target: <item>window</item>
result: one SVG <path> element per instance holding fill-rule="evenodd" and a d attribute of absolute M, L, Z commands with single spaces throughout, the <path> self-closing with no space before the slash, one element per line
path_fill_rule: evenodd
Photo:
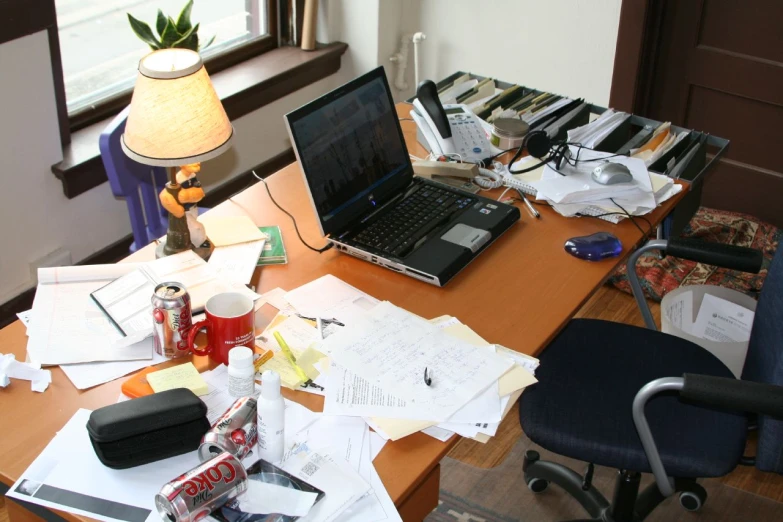
<path fill-rule="evenodd" d="M 67 111 L 73 125 L 81 126 L 74 122 L 92 117 L 106 117 L 106 111 L 101 111 L 100 107 L 113 101 L 115 106 L 120 107 L 128 103 L 129 92 L 135 81 L 138 62 L 141 57 L 150 52 L 150 48 L 135 35 L 128 22 L 127 13 L 149 24 L 154 32 L 157 10 L 161 9 L 165 15 L 176 19 L 187 0 L 55 0 Z M 275 24 L 270 22 L 269 0 L 196 0 L 192 10 L 191 22 L 200 24 L 198 35 L 202 45 L 215 35 L 214 43 L 200 52 L 213 73 L 221 67 L 212 65 L 241 49 L 247 50 L 255 42 L 265 41 L 265 46 L 256 46 L 255 55 L 274 46 L 269 36 Z"/>

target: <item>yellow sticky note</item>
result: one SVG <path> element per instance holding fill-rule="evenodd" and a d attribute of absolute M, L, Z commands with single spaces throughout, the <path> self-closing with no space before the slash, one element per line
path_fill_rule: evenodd
<path fill-rule="evenodd" d="M 147 374 L 147 380 L 149 384 L 155 392 L 159 392 L 177 388 L 188 388 L 197 395 L 206 395 L 208 392 L 208 386 L 191 362 Z"/>
<path fill-rule="evenodd" d="M 246 216 L 215 216 L 211 217 L 205 216 L 199 219 L 204 225 L 206 230 L 207 236 L 216 247 L 226 246 L 241 243 L 260 240 L 266 237 L 258 228 L 250 218 Z"/>

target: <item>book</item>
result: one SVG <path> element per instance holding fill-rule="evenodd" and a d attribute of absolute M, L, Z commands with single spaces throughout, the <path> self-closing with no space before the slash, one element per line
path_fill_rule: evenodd
<path fill-rule="evenodd" d="M 258 266 L 281 264 L 287 264 L 288 260 L 287 255 L 279 226 L 268 226 L 266 227 L 259 227 L 259 230 L 265 235 L 266 239 L 263 249 L 257 263 Z"/>

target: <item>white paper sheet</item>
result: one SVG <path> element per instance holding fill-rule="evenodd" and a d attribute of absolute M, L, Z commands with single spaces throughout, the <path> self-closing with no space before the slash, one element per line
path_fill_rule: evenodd
<path fill-rule="evenodd" d="M 80 408 L 8 491 L 7 496 L 40 505 L 108 522 L 114 522 L 121 519 L 109 517 L 109 511 L 101 511 L 101 504 L 110 503 L 109 507 L 118 515 L 148 522 L 161 522 L 154 505 L 154 498 L 163 484 L 199 464 L 197 453 L 193 452 L 134 468 L 119 470 L 109 468 L 100 463 L 92 447 L 85 427 L 91 412 Z M 48 500 L 54 492 L 58 494 L 58 501 Z M 75 504 L 76 499 L 82 504 Z"/>
<path fill-rule="evenodd" d="M 354 325 L 345 328 L 326 339 L 322 346 L 335 363 L 361 376 L 387 392 L 392 390 L 412 410 L 418 410 L 431 420 L 444 421 L 495 381 L 513 365 L 512 361 L 484 350 L 477 349 L 469 344 L 449 336 L 435 327 L 386 301 L 379 304 L 363 318 L 358 319 Z M 424 384 L 423 373 L 425 368 L 434 369 L 433 386 Z"/>
<path fill-rule="evenodd" d="M 378 303 L 377 299 L 353 287 L 331 275 L 326 275 L 289 292 L 285 296 L 286 301 L 292 305 L 299 313 L 310 317 L 335 318 L 349 326 L 356 317 L 362 317 Z"/>
<path fill-rule="evenodd" d="M 261 295 L 261 299 L 272 306 L 283 312 L 291 314 L 297 311 L 285 298 L 287 292 L 281 288 L 278 287 Z"/>
<path fill-rule="evenodd" d="M 113 360 L 127 360 L 150 359 L 152 355 L 151 345 L 141 343 L 128 347 L 118 348 L 113 344 L 124 337 L 90 298 L 90 293 L 120 276 L 136 269 L 137 265 L 129 263 L 125 264 L 45 268 L 39 269 L 39 282 L 32 310 L 34 321 L 28 329 L 27 355 L 31 361 L 47 365 Z"/>
<path fill-rule="evenodd" d="M 693 325 L 693 297 L 692 292 L 686 291 L 678 294 L 678 295 L 667 300 L 669 306 L 662 311 L 672 325 L 687 333 L 691 333 Z"/>
<path fill-rule="evenodd" d="M 151 350 L 152 358 L 129 361 L 115 361 L 60 365 L 60 367 L 75 387 L 81 391 L 119 378 L 136 371 L 169 360 Z M 140 344 L 149 344 L 152 348 L 152 339 L 148 338 L 140 342 Z"/>
<path fill-rule="evenodd" d="M 697 317 L 693 325 L 691 335 L 716 342 L 747 342 L 749 339 L 755 312 L 736 304 L 709 294 L 705 294 Z"/>
<path fill-rule="evenodd" d="M 246 492 L 238 498 L 239 506 L 242 512 L 257 514 L 277 514 L 291 516 L 304 516 L 309 512 L 317 497 L 317 493 L 308 492 L 251 479 L 247 481 L 248 487 Z"/>
<path fill-rule="evenodd" d="M 32 317 L 32 310 L 29 310 L 18 313 L 17 314 L 18 319 L 23 323 L 26 329 L 28 329 L 30 325 Z"/>
<path fill-rule="evenodd" d="M 324 416 L 319 417 L 316 421 L 310 424 L 291 437 L 286 436 L 287 445 L 283 460 L 284 462 L 302 452 L 313 452 L 328 453 L 347 461 L 354 469 L 358 470 L 362 456 L 361 452 L 367 430 L 367 426 L 363 419 L 355 417 L 335 416 Z M 292 443 L 289 447 L 288 443 L 289 439 Z"/>
<path fill-rule="evenodd" d="M 373 431 L 374 432 L 370 432 L 369 438 L 370 442 L 370 455 L 373 462 L 385 445 L 387 440 L 382 437 L 377 433 Z"/>
<path fill-rule="evenodd" d="M 442 442 L 445 442 L 455 435 L 455 432 L 444 429 L 437 426 L 433 426 L 422 430 L 422 432 Z"/>
<path fill-rule="evenodd" d="M 264 247 L 265 240 L 237 244 L 228 246 L 218 247 L 213 250 L 208 263 L 215 271 L 218 276 L 228 280 L 244 284 L 250 283 L 260 255 Z"/>
<path fill-rule="evenodd" d="M 316 504 L 305 517 L 301 518 L 299 522 L 334 522 L 350 506 L 370 490 L 370 486 L 347 462 L 314 452 L 301 451 L 282 463 L 282 469 L 321 490 L 325 492 L 325 497 Z"/>

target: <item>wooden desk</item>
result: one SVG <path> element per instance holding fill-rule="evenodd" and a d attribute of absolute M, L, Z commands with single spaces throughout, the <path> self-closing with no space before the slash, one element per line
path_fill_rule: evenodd
<path fill-rule="evenodd" d="M 332 250 L 319 254 L 305 248 L 297 238 L 290 219 L 271 203 L 262 183 L 258 183 L 210 211 L 220 215 L 248 215 L 259 225 L 281 225 L 290 264 L 264 267 L 255 271 L 253 282 L 260 293 L 279 287 L 289 290 L 329 273 L 368 293 L 427 318 L 448 314 L 458 317 L 485 339 L 531 355 L 538 354 L 642 239 L 642 233 L 628 220 L 616 225 L 594 218 L 563 218 L 549 208 L 539 206 L 543 218 L 535 220 L 522 208 L 522 219 L 444 288 L 435 287 Z M 117 401 L 122 379 L 79 393 L 58 368 L 54 369 L 51 387 L 43 394 L 32 393 L 26 383 L 16 382 L 0 393 L 0 410 L 13 427 L 6 428 L 0 450 L 0 479 L 9 486 L 16 480 L 78 408 L 94 409 Z M 389 493 L 406 521 L 422 519 L 437 505 L 439 461 L 457 441 L 442 443 L 419 432 L 399 441 L 387 444 L 374 463 Z M 298 164 L 291 164 L 266 180 L 275 199 L 296 217 L 304 239 L 316 247 L 326 244 L 319 234 L 316 219 L 307 196 Z M 607 230 L 619 237 L 624 247 L 623 256 L 595 263 L 578 260 L 562 251 L 565 239 L 588 234 Z M 24 326 L 18 321 L 0 331 L 0 351 L 15 354 L 21 361 L 25 355 L 26 339 Z M 415 123 L 403 121 L 403 128 L 410 153 L 421 158 L 427 153 L 416 141 Z M 315 410 L 322 410 L 322 398 L 294 391 L 286 395 Z M 647 217 L 654 224 L 659 223 L 682 197 L 684 191 Z M 137 261 L 154 259 L 154 250 L 150 245 L 127 259 Z M 275 312 L 266 306 L 258 312 L 257 327 L 263 327 Z M 398 104 L 400 117 L 408 117 L 409 105 Z M 60 513 L 69 520 L 81 520 L 85 518 Z M 25 510 L 13 509 L 15 517 Z M 489 193 L 498 197 L 500 189 Z"/>

